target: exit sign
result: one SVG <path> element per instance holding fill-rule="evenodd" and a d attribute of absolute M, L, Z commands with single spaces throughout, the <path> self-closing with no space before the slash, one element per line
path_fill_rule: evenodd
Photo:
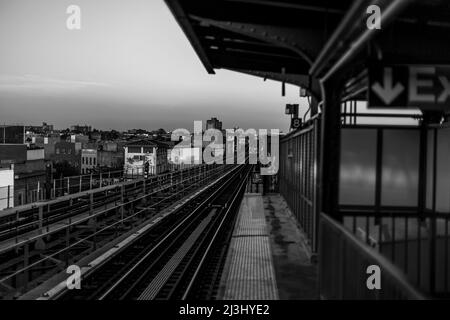
<path fill-rule="evenodd" d="M 369 69 L 368 108 L 419 108 L 423 110 L 450 110 L 450 66 L 444 65 L 394 65 L 372 64 Z"/>

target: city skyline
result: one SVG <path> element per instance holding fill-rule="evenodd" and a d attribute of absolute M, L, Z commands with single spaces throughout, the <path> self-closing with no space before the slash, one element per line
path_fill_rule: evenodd
<path fill-rule="evenodd" d="M 171 132 L 177 129 L 194 129 L 194 121 L 191 126 L 192 127 L 187 126 L 183 128 L 172 128 L 172 129 L 161 127 L 141 128 L 143 127 L 130 127 L 122 129 L 112 128 L 98 128 L 94 126 L 90 125 L 90 123 L 86 122 L 74 123 L 64 127 L 59 127 L 49 122 L 43 121 L 39 123 L 14 123 L 10 122 L 6 123 L 0 123 L 0 127 L 3 126 L 22 126 L 26 129 L 36 127 L 41 127 L 45 124 L 53 127 L 53 129 L 48 131 L 60 132 L 68 130 L 70 131 L 74 131 L 72 128 L 75 126 L 86 126 L 92 128 L 92 132 L 97 131 L 114 131 L 126 133 L 127 131 L 138 130 L 144 130 L 149 132 L 156 131 L 162 129 L 167 132 Z M 201 120 L 193 120 L 196 121 L 201 121 L 204 130 L 207 130 L 207 121 L 212 119 L 203 119 Z M 239 125 L 235 125 L 228 128 L 223 128 L 223 130 L 230 129 L 240 128 L 245 129 L 249 128 L 243 128 Z M 279 132 L 284 132 L 283 130 Z"/>
<path fill-rule="evenodd" d="M 116 0 L 99 0 L 94 3 L 84 0 L 76 1 L 81 10 L 81 30 L 67 30 L 66 25 L 67 16 L 66 9 L 72 2 L 65 0 L 19 1 L 0 0 L 0 39 L 4 45 L 0 65 L 0 106 L 2 123 L 40 124 L 45 121 L 54 124 L 56 128 L 65 128 L 75 123 L 88 123 L 94 127 L 103 130 L 115 129 L 121 131 L 132 128 L 163 128 L 170 130 L 192 126 L 194 120 L 205 120 L 213 116 L 223 119 L 224 127 L 263 128 L 278 128 L 286 132 L 290 120 L 283 113 L 285 103 L 301 103 L 303 113 L 306 109 L 305 100 L 299 98 L 298 88 L 287 86 L 287 97 L 281 97 L 281 85 L 276 82 L 225 70 L 217 70 L 216 76 L 208 75 L 191 46 L 163 1 L 132 0 L 126 7 Z"/>

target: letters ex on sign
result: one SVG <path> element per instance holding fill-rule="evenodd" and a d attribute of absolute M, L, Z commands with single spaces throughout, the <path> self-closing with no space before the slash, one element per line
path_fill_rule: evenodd
<path fill-rule="evenodd" d="M 376 63 L 369 66 L 368 108 L 419 108 L 423 110 L 450 110 L 450 66 L 434 65 L 385 65 Z"/>

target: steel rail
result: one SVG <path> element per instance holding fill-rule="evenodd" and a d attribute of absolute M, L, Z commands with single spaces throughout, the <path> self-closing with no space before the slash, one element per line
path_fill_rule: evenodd
<path fill-rule="evenodd" d="M 176 216 L 178 212 L 190 205 L 194 202 L 196 198 L 201 197 L 199 196 L 204 195 L 205 191 L 204 191 L 190 199 L 182 206 L 175 209 L 171 214 L 165 217 L 156 224 L 152 226 L 143 233 L 138 236 L 140 237 L 133 239 L 133 243 L 145 238 L 145 237 L 149 238 L 148 237 L 151 232 L 155 232 L 154 229 L 159 227 L 160 229 L 163 222 L 163 225 L 165 220 L 167 225 L 168 218 Z M 219 180 L 215 181 L 212 185 L 208 186 L 206 190 L 210 190 L 212 188 L 222 179 L 230 174 L 233 170 L 225 173 Z M 122 254 L 128 249 L 130 249 L 132 243 L 130 243 L 125 247 L 121 248 L 120 251 L 115 252 L 115 256 Z M 111 260 L 114 260 L 114 257 L 110 257 L 107 261 L 102 262 L 102 264 L 97 266 L 100 269 L 105 266 L 105 264 L 111 263 Z M 93 274 L 99 270 L 90 270 L 88 274 L 84 274 L 83 277 L 84 279 L 93 275 Z M 65 295 L 62 293 L 54 298 L 60 298 Z M 166 226 L 164 229 L 165 230 L 169 229 Z"/>
<path fill-rule="evenodd" d="M 149 257 L 159 248 L 166 245 L 166 241 L 182 227 L 185 226 L 186 222 L 194 216 L 200 211 L 204 210 L 207 205 L 215 198 L 222 193 L 224 188 L 228 186 L 228 183 L 234 181 L 236 177 L 241 171 L 237 171 L 219 188 L 213 191 L 213 193 L 206 199 L 193 211 L 180 222 L 156 245 L 148 252 L 130 269 L 106 292 L 100 297 L 100 301 L 101 300 L 105 299 L 110 293 L 127 279 L 127 277 L 140 267 L 145 261 Z M 178 234 L 174 242 L 182 236 L 182 234 Z M 141 280 L 144 275 L 143 275 L 137 280 Z M 138 283 L 136 282 L 132 285 L 134 286 Z"/>
<path fill-rule="evenodd" d="M 227 206 L 228 207 L 226 212 L 223 216 L 218 227 L 217 228 L 213 236 L 198 265 L 181 299 L 182 300 L 186 300 L 192 289 L 194 285 L 198 280 L 198 277 L 203 266 L 206 260 L 212 249 L 217 237 L 220 232 L 223 232 L 222 228 L 224 224 L 226 219 L 230 213 L 233 208 L 233 205 L 239 198 L 243 189 L 245 188 L 248 176 L 250 171 L 249 171 L 241 183 L 231 202 L 231 205 Z M 233 230 L 229 231 L 233 233 Z"/>
<path fill-rule="evenodd" d="M 156 294 L 155 289 L 150 287 L 154 281 L 139 295 L 138 300 L 159 299 L 176 299 L 182 296 L 185 291 L 186 281 L 189 285 L 189 280 L 191 276 L 196 274 L 196 271 L 202 269 L 205 264 L 209 263 L 211 259 L 203 259 L 202 253 L 211 249 L 213 245 L 217 248 L 218 246 L 222 246 L 223 242 L 218 243 L 217 238 L 224 235 L 228 231 L 222 229 L 226 219 L 232 218 L 230 214 L 230 210 L 237 210 L 234 206 L 236 199 L 240 196 L 244 186 L 247 181 L 249 171 L 246 172 L 238 187 L 231 190 L 228 186 L 217 200 L 218 204 L 213 204 L 212 208 L 202 222 L 208 221 L 208 226 L 204 227 L 201 236 L 198 236 L 194 243 L 191 243 L 188 250 L 184 249 L 184 257 L 174 266 L 167 262 L 163 270 L 166 276 L 165 283 L 159 288 Z M 232 231 L 233 220 L 227 224 L 230 225 L 228 232 L 230 235 Z M 213 279 L 209 284 L 211 288 L 214 286 L 215 282 Z M 172 270 L 171 275 L 166 274 Z M 241 179 L 241 174 L 236 178 Z M 222 203 L 224 197 L 227 199 Z M 245 173 L 244 169 L 241 173 Z M 161 271 L 158 276 L 163 272 Z"/>

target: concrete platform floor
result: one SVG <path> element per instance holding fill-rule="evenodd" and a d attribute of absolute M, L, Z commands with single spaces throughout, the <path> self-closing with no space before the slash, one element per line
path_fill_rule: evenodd
<path fill-rule="evenodd" d="M 262 299 L 281 299 L 285 300 L 308 299 L 318 299 L 317 288 L 317 273 L 316 266 L 310 262 L 311 255 L 306 245 L 305 236 L 298 226 L 285 201 L 278 193 L 264 196 L 260 194 L 246 194 L 241 204 L 238 220 L 235 227 L 222 278 L 222 285 L 217 299 L 234 299 L 239 300 Z"/>
<path fill-rule="evenodd" d="M 318 299 L 318 281 L 317 266 L 311 262 L 311 253 L 305 243 L 306 236 L 297 225 L 297 223 L 282 196 L 277 194 L 263 196 L 265 218 L 270 235 L 270 240 L 278 291 L 279 298 L 283 300 L 312 299 Z"/>
<path fill-rule="evenodd" d="M 256 194 L 245 194 L 241 204 L 238 218 L 233 233 L 227 257 L 226 265 L 228 270 L 227 275 L 222 279 L 226 279 L 223 297 L 224 300 L 278 300 L 278 293 L 270 246 L 270 239 L 266 224 L 263 205 L 263 201 L 260 195 Z"/>

